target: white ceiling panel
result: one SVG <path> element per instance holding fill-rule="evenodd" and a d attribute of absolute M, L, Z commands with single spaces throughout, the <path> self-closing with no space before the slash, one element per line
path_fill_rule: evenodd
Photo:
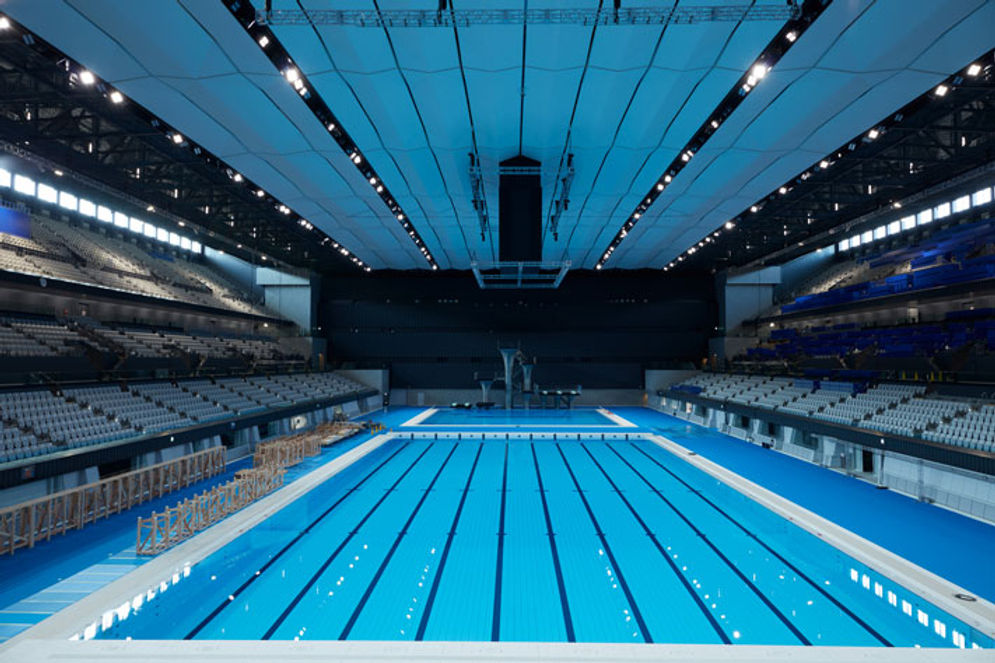
<path fill-rule="evenodd" d="M 471 260 L 494 260 L 499 229 L 498 163 L 520 153 L 542 162 L 544 220 L 557 193 L 558 166 L 566 153 L 575 154 L 570 208 L 560 219 L 558 242 L 545 233 L 544 257 L 591 268 L 636 205 L 782 26 L 780 21 L 743 21 L 654 26 L 557 24 L 516 25 L 479 23 L 458 27 L 271 26 L 277 37 L 395 196 L 443 268 L 469 268 Z M 219 1 L 123 2 L 116 0 L 6 0 L 5 11 L 277 197 L 376 268 L 426 268 L 418 249 L 295 91 Z M 995 3 L 978 0 L 939 3 L 932 0 L 838 0 L 832 4 L 677 177 L 613 255 L 608 267 L 634 268 L 659 266 L 846 140 L 895 110 L 994 44 Z M 467 166 L 475 144 L 480 157 L 492 230 L 481 240 Z M 273 9 L 376 9 L 373 0 L 275 0 Z M 528 8 L 594 7 L 590 1 L 531 0 Z M 741 5 L 743 0 L 684 0 L 678 6 Z M 456 0 L 457 10 L 495 8 L 491 0 Z M 674 0 L 626 0 L 624 6 L 671 6 Z M 411 9 L 408 0 L 382 0 L 381 9 Z M 501 8 L 524 8 L 525 0 L 506 0 Z M 783 5 L 782 0 L 759 0 L 760 4 Z"/>
<path fill-rule="evenodd" d="M 847 141 L 895 111 L 995 45 L 995 35 L 985 27 L 995 24 L 995 4 L 981 0 L 953 4 L 922 2 L 895 3 L 866 1 L 832 4 L 680 174 L 614 254 L 610 266 L 628 268 L 663 265 L 727 221 Z M 901 30 L 882 28 L 901 24 Z"/>

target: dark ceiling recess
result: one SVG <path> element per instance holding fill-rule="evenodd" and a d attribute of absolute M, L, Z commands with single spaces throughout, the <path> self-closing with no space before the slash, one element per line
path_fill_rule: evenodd
<path fill-rule="evenodd" d="M 107 98 L 113 89 L 101 82 L 85 85 L 78 74 L 84 69 L 51 45 L 17 25 L 0 33 L 0 138 L 69 171 L 75 171 L 104 186 L 140 200 L 167 214 L 190 221 L 182 231 L 208 246 L 225 238 L 224 250 L 255 263 L 261 254 L 295 267 L 337 266 L 353 269 L 357 267 L 339 253 L 337 243 L 296 216 L 279 210 L 280 202 L 268 196 L 257 196 L 259 188 L 202 147 L 198 146 L 131 99 L 115 104 Z"/>
<path fill-rule="evenodd" d="M 955 74 L 880 121 L 780 187 L 729 222 L 736 231 L 713 236 L 670 264 L 676 269 L 720 269 L 744 265 L 775 253 L 779 263 L 827 244 L 826 240 L 816 241 L 815 237 L 867 214 L 893 206 L 897 201 L 995 161 L 995 51 L 989 51 Z"/>
<path fill-rule="evenodd" d="M 542 260 L 542 195 L 540 162 L 521 155 L 500 162 L 499 169 L 499 256 L 500 261 L 537 262 Z"/>

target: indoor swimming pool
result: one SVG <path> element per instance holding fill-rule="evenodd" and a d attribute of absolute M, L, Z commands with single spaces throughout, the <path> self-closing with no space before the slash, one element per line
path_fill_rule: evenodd
<path fill-rule="evenodd" d="M 965 647 L 992 647 L 991 639 L 649 440 L 456 439 L 446 432 L 428 440 L 401 433 L 220 549 L 106 614 L 76 638 L 236 640 L 423 640 Z"/>
<path fill-rule="evenodd" d="M 592 408 L 578 408 L 576 409 L 550 409 L 514 410 L 510 412 L 504 409 L 467 410 L 459 409 L 442 409 L 432 412 L 429 417 L 421 422 L 422 425 L 439 426 L 491 426 L 495 425 L 523 427 L 542 426 L 615 426 L 614 422 L 599 410 Z"/>

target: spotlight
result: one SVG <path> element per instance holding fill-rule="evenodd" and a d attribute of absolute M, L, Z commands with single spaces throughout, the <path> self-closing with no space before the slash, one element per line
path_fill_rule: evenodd
<path fill-rule="evenodd" d="M 11 24 L 8 18 L 4 16 L 0 16 L 0 29 L 5 30 L 10 28 Z"/>
<path fill-rule="evenodd" d="M 783 186 L 781 187 L 780 187 L 778 191 L 782 195 L 786 194 L 788 190 L 787 189 L 787 188 Z"/>
<path fill-rule="evenodd" d="M 754 213 L 758 212 L 759 208 L 758 206 L 754 205 L 750 207 L 750 211 L 753 213 Z"/>
<path fill-rule="evenodd" d="M 875 128 L 876 129 L 871 129 L 868 133 L 868 138 L 872 140 L 876 139 L 880 134 L 878 130 Z"/>
<path fill-rule="evenodd" d="M 728 230 L 732 230 L 735 226 L 734 222 L 728 221 L 724 224 L 725 229 Z"/>
<path fill-rule="evenodd" d="M 257 198 L 258 197 L 262 198 L 261 197 L 265 196 L 265 192 L 262 190 L 260 189 L 256 191 Z"/>
<path fill-rule="evenodd" d="M 291 67 L 284 71 L 284 75 L 288 82 L 292 83 L 292 84 L 299 80 L 300 75 L 297 69 L 293 67 Z"/>
<path fill-rule="evenodd" d="M 830 163 L 826 160 L 822 160 L 819 164 L 820 168 L 825 169 L 829 168 Z"/>
<path fill-rule="evenodd" d="M 796 32 L 792 31 L 791 31 L 786 34 L 785 38 L 791 43 L 795 42 L 798 36 Z"/>
<path fill-rule="evenodd" d="M 980 64 L 974 63 L 969 66 L 967 70 L 967 75 L 972 76 L 972 77 L 976 76 L 981 72 L 982 68 Z"/>
<path fill-rule="evenodd" d="M 110 92 L 109 97 L 112 102 L 116 104 L 121 104 L 124 100 L 123 96 L 118 90 L 114 90 Z"/>
<path fill-rule="evenodd" d="M 949 90 L 948 86 L 941 84 L 935 90 L 935 94 L 940 97 L 945 96 Z"/>
<path fill-rule="evenodd" d="M 237 183 L 239 183 L 243 181 L 243 176 L 239 173 L 235 173 L 233 176 L 233 180 Z"/>
<path fill-rule="evenodd" d="M 79 78 L 80 82 L 86 85 L 91 85 L 95 82 L 95 78 L 91 71 L 84 70 L 79 73 Z"/>
<path fill-rule="evenodd" d="M 175 132 L 172 136 L 172 140 L 175 144 L 179 145 L 180 144 L 184 141 L 184 137 L 180 134 Z"/>
<path fill-rule="evenodd" d="M 662 183 L 658 183 L 656 186 L 657 190 L 660 191 L 664 190 L 664 184 Z"/>
<path fill-rule="evenodd" d="M 266 35 L 262 35 L 258 40 L 258 44 L 263 48 L 267 47 L 269 43 L 269 39 Z"/>

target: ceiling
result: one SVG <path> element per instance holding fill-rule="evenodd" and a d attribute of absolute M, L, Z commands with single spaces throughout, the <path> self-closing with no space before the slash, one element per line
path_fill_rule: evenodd
<path fill-rule="evenodd" d="M 559 239 L 544 235 L 544 258 L 590 268 L 645 194 L 783 26 L 782 19 L 659 25 L 616 25 L 480 23 L 454 28 L 274 24 L 270 28 L 398 201 L 442 268 L 468 269 L 472 260 L 496 259 L 498 206 L 497 163 L 520 152 L 542 162 L 544 207 L 548 216 L 566 154 L 572 154 L 575 171 L 568 210 L 559 218 Z M 197 0 L 122 3 L 114 0 L 5 0 L 0 9 L 235 168 L 375 268 L 426 268 L 417 246 L 286 79 L 222 3 Z M 806 167 L 994 46 L 995 2 L 978 0 L 938 3 L 927 0 L 835 0 L 679 174 L 614 253 L 608 268 L 659 267 Z M 395 0 L 273 0 L 273 9 L 434 9 L 438 3 Z M 478 153 L 492 228 L 481 237 L 468 168 L 470 152 Z M 532 2 L 527 7 L 594 8 L 597 2 Z M 679 6 L 743 5 L 745 1 L 682 0 Z M 671 6 L 671 0 L 623 1 L 623 7 Z M 494 2 L 456 0 L 455 9 L 492 8 Z M 756 5 L 784 6 L 783 0 L 757 0 Z M 506 0 L 501 6 L 522 8 L 522 0 Z"/>

